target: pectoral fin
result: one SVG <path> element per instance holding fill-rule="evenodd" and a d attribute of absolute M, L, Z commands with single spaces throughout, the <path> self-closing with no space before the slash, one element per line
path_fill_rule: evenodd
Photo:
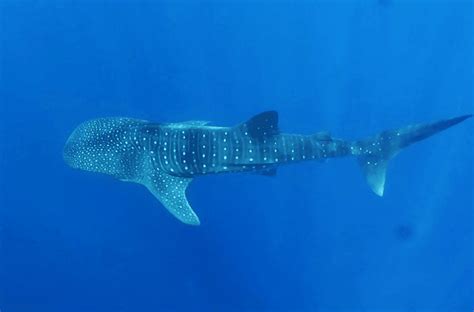
<path fill-rule="evenodd" d="M 198 217 L 192 209 L 187 200 L 185 192 L 188 185 L 193 179 L 188 178 L 178 177 L 169 175 L 161 171 L 155 170 L 154 174 L 147 179 L 147 181 L 143 183 L 158 200 L 164 205 L 167 210 L 183 223 L 191 225 L 199 225 L 200 221 Z"/>
<path fill-rule="evenodd" d="M 359 157 L 359 163 L 365 175 L 367 182 L 374 193 L 379 196 L 383 196 L 384 192 L 386 176 L 387 164 L 388 159 L 379 158 L 375 157 Z"/>

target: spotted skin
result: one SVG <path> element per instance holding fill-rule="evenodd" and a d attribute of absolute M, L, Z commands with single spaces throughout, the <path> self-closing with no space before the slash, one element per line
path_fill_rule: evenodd
<path fill-rule="evenodd" d="M 430 124 L 409 126 L 401 129 L 383 132 L 376 136 L 365 140 L 351 142 L 333 138 L 326 131 L 310 135 L 280 134 L 278 127 L 278 116 L 276 112 L 271 111 L 262 113 L 235 127 L 220 127 L 208 126 L 202 121 L 194 121 L 170 124 L 158 124 L 142 120 L 127 118 L 104 118 L 88 121 L 78 126 L 66 142 L 63 155 L 67 164 L 74 168 L 107 174 L 121 180 L 139 183 L 147 187 L 162 204 L 177 218 L 187 224 L 196 225 L 200 224 L 199 219 L 188 203 L 185 193 L 187 187 L 194 177 L 209 174 L 241 172 L 254 172 L 264 175 L 274 175 L 278 166 L 297 162 L 347 156 L 356 156 L 367 178 L 369 185 L 376 194 L 383 195 L 387 162 L 402 148 L 460 122 L 471 116 L 463 116 Z"/>

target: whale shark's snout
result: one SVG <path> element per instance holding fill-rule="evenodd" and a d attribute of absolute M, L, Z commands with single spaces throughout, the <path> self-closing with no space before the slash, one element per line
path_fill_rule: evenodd
<path fill-rule="evenodd" d="M 75 128 L 68 138 L 63 149 L 63 156 L 65 163 L 74 168 L 88 171 L 108 174 L 121 179 L 133 175 L 135 167 L 134 148 L 131 141 L 139 134 L 135 134 L 137 125 L 142 125 L 144 121 L 127 118 L 115 117 L 88 120 Z"/>
<path fill-rule="evenodd" d="M 79 127 L 78 127 L 71 133 L 66 142 L 63 149 L 63 158 L 66 164 L 74 168 L 80 168 L 78 161 L 77 161 L 80 156 L 81 152 L 81 147 L 80 140 L 78 140 L 78 138 L 77 131 Z"/>
<path fill-rule="evenodd" d="M 68 138 L 63 149 L 63 156 L 65 163 L 74 168 L 90 171 L 102 171 L 100 169 L 105 161 L 104 156 L 107 155 L 107 146 L 111 143 L 103 139 L 108 138 L 106 132 L 104 135 L 106 128 L 102 126 L 101 119 L 97 119 L 84 122 L 74 129 Z"/>

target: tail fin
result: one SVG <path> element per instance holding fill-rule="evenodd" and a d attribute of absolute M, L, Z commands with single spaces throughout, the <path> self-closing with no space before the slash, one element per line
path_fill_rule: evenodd
<path fill-rule="evenodd" d="M 366 177 L 368 183 L 373 192 L 383 197 L 388 161 L 392 158 L 403 148 L 422 140 L 459 123 L 473 116 L 471 114 L 427 124 L 412 125 L 395 130 L 391 130 L 385 131 L 370 139 L 355 142 L 352 146 L 352 154 L 358 157 L 358 161 Z"/>

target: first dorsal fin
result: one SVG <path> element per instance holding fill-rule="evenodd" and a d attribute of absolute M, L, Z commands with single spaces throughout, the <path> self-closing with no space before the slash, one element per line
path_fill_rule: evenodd
<path fill-rule="evenodd" d="M 240 124 L 238 127 L 242 132 L 246 132 L 250 136 L 257 139 L 260 138 L 270 137 L 279 133 L 278 120 L 278 113 L 275 111 L 268 111 L 259 114 L 253 117 L 244 123 Z"/>

